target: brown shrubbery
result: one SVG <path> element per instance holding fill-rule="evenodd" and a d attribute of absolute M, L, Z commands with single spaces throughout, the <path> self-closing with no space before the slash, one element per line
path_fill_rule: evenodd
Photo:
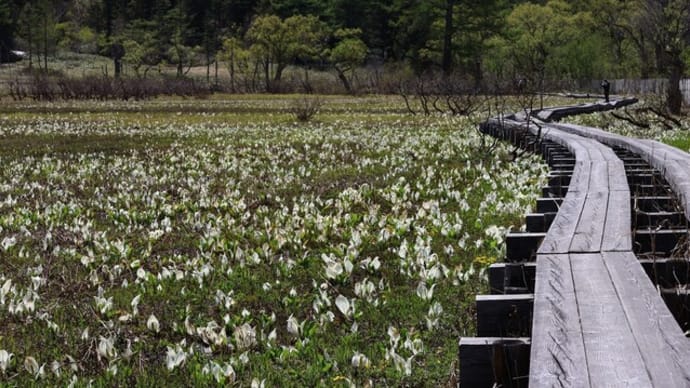
<path fill-rule="evenodd" d="M 311 96 L 303 96 L 299 98 L 293 100 L 289 110 L 296 120 L 302 122 L 307 122 L 311 120 L 319 111 L 323 105 L 323 100 L 319 96 L 313 95 Z"/>
<path fill-rule="evenodd" d="M 205 97 L 211 92 L 208 86 L 186 78 L 155 79 L 113 78 L 92 76 L 80 78 L 61 76 L 54 77 L 43 75 L 34 75 L 30 77 L 9 83 L 9 93 L 13 100 L 30 99 L 40 101 L 71 100 L 139 100 L 148 99 L 163 95 L 172 95 L 194 97 Z"/>

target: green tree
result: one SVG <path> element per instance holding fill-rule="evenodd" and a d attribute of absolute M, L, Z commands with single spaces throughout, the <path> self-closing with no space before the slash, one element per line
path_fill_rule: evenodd
<path fill-rule="evenodd" d="M 690 46 L 690 2 L 686 0 L 643 0 L 641 5 L 646 16 L 644 20 L 639 21 L 639 27 L 649 34 L 654 43 L 661 72 L 666 74 L 668 78 L 667 105 L 670 112 L 674 114 L 680 114 L 683 100 L 680 88 L 680 81 L 685 72 L 685 65 L 684 56 Z"/>
<path fill-rule="evenodd" d="M 401 0 L 395 0 L 392 7 L 394 15 L 390 22 L 391 28 L 393 29 L 394 39 L 390 51 L 392 60 L 405 60 L 409 62 L 414 70 L 419 73 L 432 65 L 424 51 L 429 49 L 428 43 L 432 37 L 432 26 L 437 19 L 436 7 L 429 1 Z"/>
<path fill-rule="evenodd" d="M 59 49 L 80 53 L 88 53 L 93 54 L 97 52 L 97 47 L 99 36 L 88 26 L 81 27 L 72 21 L 68 21 L 64 22 L 58 23 L 55 26 L 57 45 Z"/>
<path fill-rule="evenodd" d="M 266 90 L 273 91 L 273 85 L 281 80 L 282 73 L 287 66 L 291 58 L 290 49 L 290 38 L 284 22 L 278 16 L 272 15 L 256 17 L 246 34 L 246 38 L 251 43 L 250 50 L 255 59 L 263 68 Z"/>
<path fill-rule="evenodd" d="M 169 10 L 165 17 L 167 26 L 171 27 L 172 33 L 167 43 L 168 47 L 166 54 L 171 63 L 175 64 L 177 77 L 181 77 L 187 73 L 195 63 L 202 50 L 199 46 L 191 46 L 187 44 L 188 38 L 188 25 L 184 10 L 179 5 Z M 185 65 L 188 68 L 185 70 Z"/>
<path fill-rule="evenodd" d="M 358 29 L 340 29 L 335 31 L 334 36 L 337 41 L 335 45 L 330 51 L 329 60 L 336 71 L 338 77 L 349 94 L 353 92 L 352 83 L 355 73 L 356 67 L 362 64 L 366 58 L 368 49 L 364 42 L 360 39 L 361 31 Z"/>
<path fill-rule="evenodd" d="M 255 19 L 247 32 L 246 37 L 250 44 L 250 51 L 263 68 L 266 90 L 274 91 L 276 85 L 280 82 L 285 68 L 299 58 L 306 60 L 321 55 L 325 43 L 326 27 L 314 16 L 295 15 L 283 20 L 273 14 L 266 16 L 260 16 Z"/>
<path fill-rule="evenodd" d="M 37 54 L 39 37 L 39 29 L 37 26 L 40 19 L 39 9 L 30 4 L 26 4 L 22 9 L 19 16 L 19 24 L 18 35 L 22 40 L 24 44 L 25 50 L 28 54 L 28 65 L 29 69 L 33 69 L 34 58 Z"/>
<path fill-rule="evenodd" d="M 2 1 L 0 4 L 0 63 L 9 62 L 11 59 L 11 50 L 14 44 L 15 23 L 14 22 L 14 8 L 12 3 L 8 1 Z"/>
<path fill-rule="evenodd" d="M 483 62 L 487 52 L 489 41 L 502 34 L 509 5 L 505 0 L 489 0 L 478 2 L 467 0 L 431 0 L 420 2 L 410 2 L 406 0 L 397 0 L 394 4 L 396 18 L 392 23 L 396 33 L 395 52 L 399 51 L 398 47 L 404 47 L 405 52 L 404 56 L 409 59 L 414 69 L 419 73 L 438 66 L 446 75 L 452 72 L 470 76 L 480 83 L 483 76 Z"/>
<path fill-rule="evenodd" d="M 646 36 L 630 26 L 629 20 L 633 15 L 634 8 L 630 6 L 629 2 L 622 2 L 618 0 L 600 0 L 592 3 L 591 14 L 596 30 L 603 41 L 603 52 L 607 57 L 607 73 L 619 77 L 636 77 L 649 78 L 652 68 L 650 61 L 651 56 Z"/>
<path fill-rule="evenodd" d="M 127 29 L 119 39 L 122 43 L 124 50 L 124 54 L 123 61 L 130 65 L 134 70 L 138 77 L 146 77 L 149 70 L 160 63 L 162 59 L 158 42 L 155 22 L 138 19 L 130 23 Z"/>
<path fill-rule="evenodd" d="M 311 88 L 309 81 L 309 72 L 310 64 L 314 62 L 323 60 L 326 54 L 330 32 L 327 25 L 315 16 L 311 15 L 306 16 L 296 15 L 285 20 L 286 27 L 290 34 L 293 34 L 291 46 L 290 50 L 294 56 L 294 59 L 304 67 L 304 85 L 310 92 Z"/>
<path fill-rule="evenodd" d="M 445 0 L 444 24 L 443 41 L 442 68 L 443 72 L 447 75 L 451 72 L 453 63 L 452 59 L 453 59 L 452 39 L 454 34 L 454 29 L 453 25 L 455 0 Z"/>
<path fill-rule="evenodd" d="M 322 15 L 326 12 L 327 8 L 331 6 L 328 1 L 314 0 L 272 0 L 268 1 L 260 2 L 259 7 L 260 11 L 267 13 L 274 14 L 284 19 L 288 18 L 295 15 L 311 15 L 318 16 Z"/>
<path fill-rule="evenodd" d="M 226 63 L 230 79 L 231 90 L 234 92 L 237 91 L 237 73 L 246 73 L 249 69 L 249 64 L 250 54 L 249 50 L 245 49 L 241 40 L 235 37 L 230 37 L 223 40 L 222 49 L 218 55 L 218 57 Z"/>
<path fill-rule="evenodd" d="M 503 0 L 487 0 L 480 2 L 474 2 L 467 0 L 463 0 L 456 13 L 456 25 L 453 46 L 455 61 L 461 74 L 470 76 L 479 87 L 485 70 L 484 65 L 492 38 L 502 36 L 504 32 L 505 19 L 509 12 L 509 4 Z"/>
<path fill-rule="evenodd" d="M 514 8 L 507 18 L 507 22 L 509 29 L 509 41 L 511 45 L 511 56 L 517 71 L 528 78 L 542 91 L 548 71 L 560 78 L 563 74 L 558 74 L 554 71 L 558 62 L 557 54 L 559 48 L 575 41 L 580 34 L 580 29 L 586 26 L 583 13 L 572 14 L 568 4 L 561 0 L 552 0 L 543 5 L 528 3 L 523 3 Z"/>
<path fill-rule="evenodd" d="M 33 20 L 36 24 L 38 30 L 37 51 L 43 55 L 43 70 L 47 70 L 48 66 L 48 56 L 54 45 L 56 18 L 54 5 L 51 0 L 38 0 L 37 4 L 28 4 L 26 6 L 35 7 L 35 14 L 32 10 L 31 15 L 36 18 Z M 39 68 L 41 65 L 39 56 L 39 58 Z"/>
<path fill-rule="evenodd" d="M 394 21 L 399 11 L 397 7 L 398 0 L 330 0 L 327 12 L 329 26 L 334 29 L 342 28 L 361 29 L 361 39 L 370 50 L 372 57 L 377 57 L 381 59 L 388 59 L 391 55 L 391 49 L 394 43 L 396 30 L 394 26 Z M 404 5 L 413 6 L 435 0 L 410 1 Z"/>

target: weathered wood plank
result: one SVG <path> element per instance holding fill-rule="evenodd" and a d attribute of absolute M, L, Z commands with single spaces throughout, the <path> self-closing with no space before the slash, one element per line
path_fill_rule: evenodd
<path fill-rule="evenodd" d="M 609 193 L 604 191 L 596 191 L 594 192 L 589 192 L 586 197 L 581 215 L 577 223 L 577 226 L 570 245 L 569 252 L 600 252 L 602 244 L 608 205 Z"/>
<path fill-rule="evenodd" d="M 601 251 L 632 251 L 631 212 L 630 197 L 628 191 L 611 191 L 609 194 L 608 204 L 603 235 L 604 235 Z"/>
<path fill-rule="evenodd" d="M 611 191 L 622 191 L 629 192 L 629 187 L 625 171 L 624 163 L 620 159 L 613 161 L 609 161 L 607 165 L 608 167 L 609 189 Z"/>
<path fill-rule="evenodd" d="M 626 106 L 639 102 L 636 98 L 617 98 L 609 102 L 599 101 L 592 103 L 586 103 L 574 105 L 557 107 L 552 107 L 535 112 L 532 114 L 545 121 L 557 121 L 569 116 L 584 114 L 617 109 Z"/>
<path fill-rule="evenodd" d="M 537 260 L 537 273 L 535 287 L 533 326 L 533 336 L 530 367 L 530 387 L 589 387 L 589 373 L 587 368 L 584 345 L 576 301 L 576 295 L 572 279 L 570 262 L 568 255 L 538 255 Z"/>
<path fill-rule="evenodd" d="M 582 161 L 578 160 L 573 171 L 569 186 L 568 193 L 572 192 L 587 193 L 589 190 L 589 183 L 591 174 L 592 166 L 592 162 L 588 161 Z"/>
<path fill-rule="evenodd" d="M 570 192 L 569 190 L 560 209 L 556 215 L 537 252 L 539 254 L 568 253 L 584 204 L 586 198 L 586 194 L 582 192 Z"/>
<path fill-rule="evenodd" d="M 585 146 L 587 150 L 589 156 L 589 160 L 593 162 L 614 160 L 618 160 L 617 156 L 613 150 L 597 141 L 584 137 L 577 135 L 568 134 Z"/>
<path fill-rule="evenodd" d="M 590 172 L 588 187 L 588 193 L 599 192 L 607 192 L 610 190 L 609 181 L 609 164 L 605 161 L 598 161 L 596 162 L 592 162 Z"/>
<path fill-rule="evenodd" d="M 671 146 L 654 141 L 630 138 L 619 135 L 609 133 L 600 129 L 570 124 L 550 124 L 554 127 L 566 132 L 593 138 L 607 145 L 621 147 L 639 155 L 644 160 L 661 172 L 683 204 L 686 218 L 690 219 L 690 155 Z"/>
<path fill-rule="evenodd" d="M 634 337 L 604 262 L 601 254 L 569 254 L 572 269 L 573 279 L 582 329 L 587 365 L 592 386 L 600 387 L 651 387 L 652 384 Z"/>
<path fill-rule="evenodd" d="M 603 254 L 605 264 L 613 282 L 634 337 L 640 350 L 647 370 L 655 387 L 685 387 L 690 386 L 690 344 L 642 268 L 636 257 L 630 252 L 607 252 Z"/>

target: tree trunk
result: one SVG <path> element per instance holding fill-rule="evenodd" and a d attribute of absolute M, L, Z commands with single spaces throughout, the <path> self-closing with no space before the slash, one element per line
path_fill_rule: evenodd
<path fill-rule="evenodd" d="M 271 88 L 270 71 L 270 63 L 267 58 L 264 62 L 264 74 L 265 78 L 266 90 L 267 92 L 271 92 Z"/>
<path fill-rule="evenodd" d="M 28 38 L 29 58 L 29 69 L 32 70 L 33 68 L 33 59 L 34 39 L 32 25 L 31 23 L 28 23 Z"/>
<path fill-rule="evenodd" d="M 116 78 L 120 78 L 122 69 L 122 63 L 120 58 L 114 58 L 114 77 Z"/>
<path fill-rule="evenodd" d="M 218 88 L 219 86 L 218 73 L 218 66 L 219 68 L 218 60 L 215 60 L 214 63 L 214 68 L 215 66 L 214 73 L 214 84 L 215 88 Z"/>
<path fill-rule="evenodd" d="M 47 16 L 48 9 L 44 10 L 43 21 L 43 32 L 44 56 L 44 70 L 47 71 L 47 67 L 48 47 L 48 14 Z"/>
<path fill-rule="evenodd" d="M 348 94 L 353 94 L 352 91 L 352 86 L 345 73 L 345 69 L 340 68 L 336 66 L 335 68 L 338 77 L 342 83 Z"/>
<path fill-rule="evenodd" d="M 231 90 L 234 94 L 235 90 L 235 67 L 234 54 L 234 50 L 231 51 L 230 60 L 230 68 L 229 66 L 230 78 Z M 218 82 L 217 75 L 216 77 L 216 83 Z"/>
<path fill-rule="evenodd" d="M 280 63 L 276 66 L 272 87 L 275 89 L 280 89 L 275 91 L 280 91 L 281 87 L 280 87 L 282 76 L 282 74 L 286 67 L 286 64 Z"/>
<path fill-rule="evenodd" d="M 122 58 L 124 57 L 125 51 L 124 46 L 119 43 L 112 43 L 110 49 L 110 55 L 114 62 L 114 78 L 120 78 L 122 70 Z"/>
<path fill-rule="evenodd" d="M 211 58 L 210 51 L 207 47 L 206 64 L 206 77 L 207 85 L 210 85 L 210 78 Z"/>
<path fill-rule="evenodd" d="M 646 49 L 645 38 L 644 40 L 645 35 L 644 31 L 640 30 L 638 35 L 634 33 L 632 29 L 626 29 L 627 34 L 634 44 L 637 50 L 640 60 L 640 76 L 642 79 L 646 79 L 650 78 L 651 68 L 650 62 L 649 55 Z"/>
<path fill-rule="evenodd" d="M 675 115 L 680 115 L 683 101 L 683 96 L 680 89 L 680 83 L 684 70 L 684 66 L 683 61 L 679 58 L 675 58 L 670 66 L 670 72 L 668 88 L 667 105 L 669 112 Z"/>
<path fill-rule="evenodd" d="M 656 74 L 661 75 L 673 71 L 669 68 L 673 66 L 673 65 L 667 61 L 668 55 L 665 51 L 666 49 L 660 43 L 656 43 L 654 48 L 656 63 L 655 61 L 655 66 Z"/>
<path fill-rule="evenodd" d="M 310 84 L 309 77 L 309 68 L 310 67 L 306 66 L 304 68 L 304 75 L 305 79 L 304 82 L 304 86 L 306 93 L 310 94 L 314 91 L 313 90 Z"/>
<path fill-rule="evenodd" d="M 482 87 L 483 76 L 482 71 L 482 64 L 481 57 L 477 56 L 474 60 L 472 64 L 472 72 L 475 83 L 475 89 L 480 90 Z"/>
<path fill-rule="evenodd" d="M 452 67 L 452 45 L 453 23 L 453 18 L 454 0 L 446 0 L 445 20 L 444 35 L 443 46 L 442 69 L 444 74 L 447 75 L 451 73 Z"/>

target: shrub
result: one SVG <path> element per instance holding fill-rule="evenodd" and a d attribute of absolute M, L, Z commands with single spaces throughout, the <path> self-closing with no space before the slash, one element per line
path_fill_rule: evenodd
<path fill-rule="evenodd" d="M 299 98 L 294 99 L 291 104 L 290 111 L 293 115 L 297 121 L 303 122 L 307 122 L 311 120 L 319 111 L 323 105 L 323 100 L 317 96 L 308 96 L 306 95 Z"/>
<path fill-rule="evenodd" d="M 114 99 L 127 100 L 131 99 L 138 100 L 150 99 L 162 95 L 172 95 L 190 97 L 206 97 L 210 92 L 209 88 L 204 85 L 189 79 L 149 79 L 115 78 L 91 76 L 82 78 L 61 76 L 54 77 L 43 74 L 35 74 L 24 82 L 15 82 L 10 84 L 10 93 L 13 99 L 18 100 L 29 98 L 34 100 L 51 101 L 60 99 L 65 100 L 110 100 Z"/>

